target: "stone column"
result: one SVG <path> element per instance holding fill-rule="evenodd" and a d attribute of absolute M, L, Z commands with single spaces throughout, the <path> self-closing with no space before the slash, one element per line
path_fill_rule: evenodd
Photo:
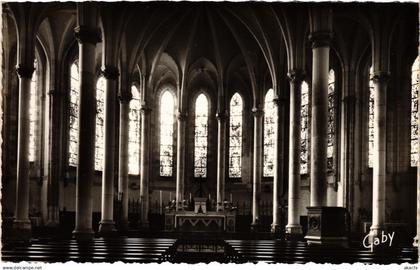
<path fill-rule="evenodd" d="M 253 108 L 252 112 L 254 116 L 254 134 L 253 173 L 253 186 L 252 209 L 252 222 L 251 227 L 255 230 L 259 224 L 259 208 L 261 188 L 261 182 L 263 171 L 262 172 L 263 166 L 262 162 L 263 150 L 263 117 L 264 113 L 262 109 L 258 108 Z"/>
<path fill-rule="evenodd" d="M 310 206 L 324 206 L 326 202 L 325 193 L 326 195 L 327 175 L 326 171 L 327 163 L 327 134 L 328 112 L 328 84 L 329 62 L 329 56 L 330 46 L 329 48 L 330 33 L 316 32 L 311 34 L 313 58 L 312 85 L 312 99 L 311 132 L 311 168 L 310 175 L 311 181 L 310 185 L 311 191 L 310 202 Z"/>
<path fill-rule="evenodd" d="M 225 199 L 225 181 L 226 163 L 225 159 L 226 155 L 226 133 L 227 117 L 226 113 L 222 112 L 216 115 L 218 122 L 218 137 L 217 160 L 217 211 L 224 211 L 223 203 Z"/>
<path fill-rule="evenodd" d="M 149 157 L 150 153 L 150 141 L 149 137 L 150 129 L 150 115 L 151 109 L 144 104 L 142 104 L 141 111 L 141 131 L 140 154 L 140 191 L 141 213 L 141 226 L 144 228 L 148 228 L 149 224 L 148 216 L 149 212 L 149 175 L 150 161 Z"/>
<path fill-rule="evenodd" d="M 47 215 L 46 226 L 51 228 L 59 226 L 59 181 L 61 174 L 61 165 L 62 161 L 61 157 L 62 149 L 61 142 L 62 136 L 62 119 L 63 97 L 62 93 L 56 90 L 49 90 L 49 118 L 51 122 L 49 126 L 49 132 L 50 140 L 46 140 L 50 143 L 49 147 L 48 160 L 48 178 L 46 183 L 46 192 L 45 194 L 47 198 Z"/>
<path fill-rule="evenodd" d="M 119 140 L 119 173 L 118 191 L 120 200 L 122 204 L 121 225 L 122 230 L 128 229 L 128 167 L 129 157 L 128 152 L 129 130 L 129 121 L 130 101 L 132 97 L 128 91 L 124 91 L 119 97 L 120 101 L 120 117 Z"/>
<path fill-rule="evenodd" d="M 114 189 L 114 182 L 115 140 L 115 122 L 118 82 L 119 73 L 118 68 L 107 65 L 103 71 L 103 74 L 106 80 L 105 98 L 104 131 L 104 154 L 102 180 L 102 195 L 101 216 L 101 220 L 99 224 L 99 232 L 102 234 L 108 234 L 116 231 L 113 215 Z"/>
<path fill-rule="evenodd" d="M 80 83 L 79 110 L 78 119 L 79 123 L 78 144 L 78 164 L 76 176 L 76 217 L 75 228 L 73 232 L 74 237 L 78 240 L 89 240 L 93 238 L 92 221 L 92 184 L 94 168 L 95 138 L 96 92 L 96 83 L 95 68 L 96 64 L 95 53 L 96 44 L 100 39 L 99 29 L 97 27 L 97 11 L 95 5 L 91 5 L 81 2 L 78 6 L 79 26 L 75 28 L 75 34 L 79 44 L 79 69 Z"/>
<path fill-rule="evenodd" d="M 19 64 L 16 69 L 19 79 L 18 129 L 17 164 L 16 202 L 15 215 L 13 225 L 14 234 L 17 240 L 21 240 L 28 241 L 31 236 L 31 225 L 28 214 L 29 214 L 29 161 L 28 157 L 29 147 L 29 112 L 30 88 L 31 78 L 35 67 L 28 65 L 26 66 Z"/>
<path fill-rule="evenodd" d="M 289 149 L 288 192 L 288 223 L 286 226 L 286 234 L 288 238 L 294 238 L 302 236 L 302 228 L 300 224 L 299 214 L 300 192 L 300 156 L 301 134 L 301 88 L 304 77 L 303 70 L 293 70 L 288 73 L 290 84 L 290 99 L 289 132 Z"/>
<path fill-rule="evenodd" d="M 385 204 L 386 172 L 386 109 L 387 87 L 389 76 L 388 72 L 374 71 L 373 79 L 374 85 L 374 146 L 373 169 L 373 179 L 372 202 L 372 225 L 370 229 L 370 237 L 380 236 L 385 229 Z"/>
<path fill-rule="evenodd" d="M 283 169 L 284 160 L 283 141 L 283 136 L 284 110 L 284 100 L 277 97 L 273 99 L 273 103 L 276 111 L 274 133 L 275 142 L 274 143 L 274 159 L 273 192 L 273 221 L 271 227 L 271 232 L 277 236 L 281 231 L 281 214 L 279 208 L 280 202 L 279 202 L 282 191 Z"/>
<path fill-rule="evenodd" d="M 185 170 L 185 134 L 187 115 L 181 112 L 178 112 L 177 119 L 177 161 L 176 184 L 176 211 L 184 209 L 182 203 L 184 195 Z"/>

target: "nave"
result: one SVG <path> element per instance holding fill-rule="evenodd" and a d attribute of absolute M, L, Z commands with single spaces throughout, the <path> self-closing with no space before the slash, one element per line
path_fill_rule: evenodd
<path fill-rule="evenodd" d="M 297 242 L 268 239 L 264 240 L 251 239 L 239 240 L 224 240 L 220 238 L 196 238 L 192 239 L 172 238 L 140 238 L 132 237 L 110 239 L 98 238 L 86 243 L 79 243 L 74 240 L 65 240 L 53 241 L 41 240 L 35 241 L 29 246 L 5 246 L 2 250 L 2 260 L 10 262 L 32 261 L 43 262 L 106 262 L 111 263 L 119 261 L 127 263 L 149 263 L 153 262 L 192 263 L 208 262 L 233 263 L 263 262 L 268 263 L 306 263 L 310 262 L 321 263 L 354 263 L 359 262 L 367 264 L 418 263 L 417 249 L 413 247 L 399 247 L 379 253 L 374 253 L 354 243 L 348 248 L 340 247 L 308 246 L 306 242 Z"/>

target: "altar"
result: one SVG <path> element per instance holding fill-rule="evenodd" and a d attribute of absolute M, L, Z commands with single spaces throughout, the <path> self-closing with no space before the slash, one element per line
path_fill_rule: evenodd
<path fill-rule="evenodd" d="M 193 211 L 184 210 L 178 211 L 167 211 L 165 214 L 165 230 L 169 231 L 188 232 L 235 232 L 235 218 L 236 214 L 235 211 L 228 207 L 221 211 L 209 211 L 206 206 L 205 199 L 199 198 L 195 198 L 194 202 Z"/>

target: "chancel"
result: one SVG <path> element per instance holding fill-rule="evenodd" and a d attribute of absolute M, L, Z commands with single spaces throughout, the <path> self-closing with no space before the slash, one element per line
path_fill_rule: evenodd
<path fill-rule="evenodd" d="M 418 3 L 384 3 L 214 2 L 4 2 L 2 6 L 2 133 L 2 200 L 2 260 L 10 262 L 31 261 L 56 262 L 72 261 L 83 262 L 254 262 L 261 261 L 285 263 L 417 263 L 420 205 L 418 108 L 419 68 Z"/>

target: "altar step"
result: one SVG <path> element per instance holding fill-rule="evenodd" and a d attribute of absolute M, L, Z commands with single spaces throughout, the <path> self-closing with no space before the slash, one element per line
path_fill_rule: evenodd
<path fill-rule="evenodd" d="M 65 262 L 69 261 L 82 262 L 115 262 L 117 261 L 142 263 L 155 262 L 169 261 L 176 239 L 135 238 L 121 238 L 109 239 L 97 238 L 89 242 L 78 243 L 77 241 L 73 240 L 50 242 L 35 241 L 28 246 L 17 246 L 7 245 L 2 248 L 1 255 L 1 260 L 11 262 L 30 261 L 53 262 Z"/>
<path fill-rule="evenodd" d="M 380 252 L 373 253 L 366 249 L 362 248 L 348 248 L 317 246 L 309 246 L 304 242 L 288 242 L 276 240 L 226 240 L 226 242 L 238 256 L 238 262 L 258 262 L 281 263 L 305 263 L 309 262 L 322 263 L 353 263 L 357 262 L 366 263 L 379 263 L 383 264 L 396 263 L 417 263 L 418 259 L 417 248 L 397 248 L 392 251 Z"/>

